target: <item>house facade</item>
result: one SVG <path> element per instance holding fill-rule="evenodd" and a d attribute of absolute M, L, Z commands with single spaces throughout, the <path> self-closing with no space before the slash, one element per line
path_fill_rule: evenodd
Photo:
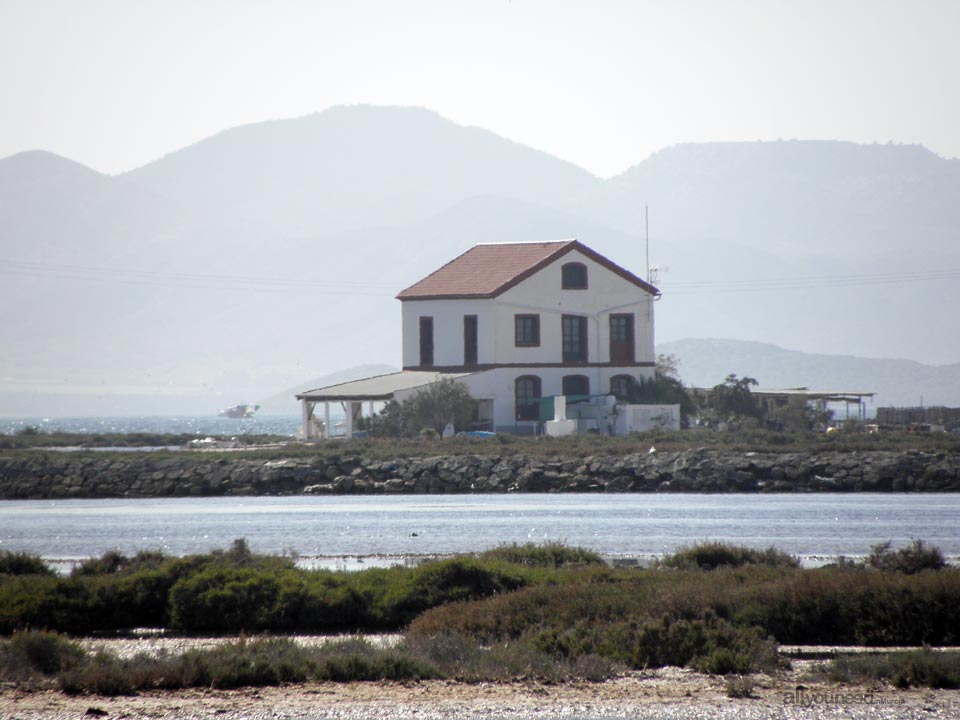
<path fill-rule="evenodd" d="M 542 419 L 538 399 L 553 396 L 625 395 L 630 383 L 652 378 L 655 370 L 654 329 L 654 302 L 659 293 L 658 289 L 576 240 L 553 242 L 486 244 L 476 246 L 397 295 L 402 304 L 403 370 L 408 371 L 436 371 L 446 373 L 471 373 L 460 379 L 480 402 L 480 420 L 497 431 L 520 431 Z"/>

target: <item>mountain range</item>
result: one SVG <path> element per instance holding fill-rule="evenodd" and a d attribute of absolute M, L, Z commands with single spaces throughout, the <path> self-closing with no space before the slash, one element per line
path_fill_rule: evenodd
<path fill-rule="evenodd" d="M 667 148 L 606 181 L 563 160 L 418 108 L 355 106 L 229 129 L 122 175 L 108 176 L 53 154 L 37 150 L 0 159 L 1 324 L 6 339 L 0 358 L 0 415 L 100 413 L 106 407 L 128 413 L 205 412 L 263 396 L 340 369 L 371 363 L 397 365 L 400 348 L 398 291 L 478 242 L 576 238 L 642 275 L 645 262 L 645 207 L 649 207 L 650 253 L 663 296 L 657 308 L 658 343 L 693 337 L 724 337 L 775 345 L 813 354 L 906 359 L 926 365 L 948 365 L 960 359 L 960 336 L 951 317 L 960 304 L 960 166 L 917 146 L 801 141 L 690 144 Z M 904 375 L 904 397 L 923 393 Z"/>

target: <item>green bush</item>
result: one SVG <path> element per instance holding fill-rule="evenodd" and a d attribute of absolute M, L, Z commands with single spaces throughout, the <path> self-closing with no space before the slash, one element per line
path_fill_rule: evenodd
<path fill-rule="evenodd" d="M 866 561 L 867 565 L 880 570 L 898 572 L 906 574 L 914 574 L 927 570 L 939 570 L 945 567 L 946 563 L 942 552 L 939 547 L 926 545 L 923 540 L 915 539 L 907 547 L 894 551 L 890 540 L 872 547 L 871 552 Z"/>
<path fill-rule="evenodd" d="M 480 561 L 489 561 L 506 562 L 531 567 L 555 568 L 568 566 L 591 565 L 604 565 L 604 560 L 600 555 L 592 551 L 578 547 L 570 547 L 556 542 L 547 542 L 540 545 L 534 543 L 502 545 L 479 554 Z"/>
<path fill-rule="evenodd" d="M 178 581 L 170 590 L 170 609 L 171 624 L 175 629 L 193 632 L 211 632 L 260 631 L 269 627 L 269 618 L 277 600 L 279 585 L 275 578 L 250 568 L 243 568 L 208 566 L 201 571 Z"/>
<path fill-rule="evenodd" d="M 682 548 L 674 553 L 665 555 L 657 564 L 661 567 L 683 569 L 692 569 L 711 570 L 723 567 L 735 568 L 750 565 L 759 565 L 782 568 L 796 568 L 800 566 L 799 559 L 772 547 L 761 550 L 719 542 L 702 542 L 689 547 Z"/>
<path fill-rule="evenodd" d="M 0 575 L 54 575 L 54 572 L 41 557 L 24 552 L 18 552 L 2 550 L 0 554 Z"/>

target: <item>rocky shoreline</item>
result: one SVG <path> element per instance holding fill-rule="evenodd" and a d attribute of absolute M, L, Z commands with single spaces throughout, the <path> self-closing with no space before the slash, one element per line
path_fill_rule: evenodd
<path fill-rule="evenodd" d="M 517 455 L 494 456 L 462 455 L 373 460 L 353 455 L 262 460 L 239 457 L 224 458 L 185 452 L 173 457 L 142 452 L 122 457 L 86 453 L 66 454 L 21 452 L 0 457 L 0 499 L 19 499 L 330 494 L 428 494 L 594 492 L 786 493 L 790 492 L 960 492 L 960 454 L 881 451 L 810 453 L 736 452 L 698 449 L 684 451 L 597 457 L 540 459 Z"/>

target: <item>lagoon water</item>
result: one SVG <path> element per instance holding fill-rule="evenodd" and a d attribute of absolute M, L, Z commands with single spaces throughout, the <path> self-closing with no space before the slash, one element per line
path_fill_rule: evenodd
<path fill-rule="evenodd" d="M 794 494 L 772 495 L 634 494 L 514 495 L 275 497 L 0 501 L 0 549 L 32 552 L 51 559 L 76 560 L 116 549 L 129 554 L 141 549 L 160 549 L 175 556 L 227 547 L 236 538 L 244 537 L 256 552 L 293 553 L 322 565 L 346 567 L 366 557 L 370 560 L 477 551 L 508 543 L 556 541 L 589 548 L 608 556 L 647 559 L 700 540 L 718 540 L 756 547 L 775 546 L 815 564 L 831 557 L 864 555 L 874 544 L 892 539 L 897 547 L 917 537 L 939 546 L 950 558 L 960 556 L 960 494 Z"/>

